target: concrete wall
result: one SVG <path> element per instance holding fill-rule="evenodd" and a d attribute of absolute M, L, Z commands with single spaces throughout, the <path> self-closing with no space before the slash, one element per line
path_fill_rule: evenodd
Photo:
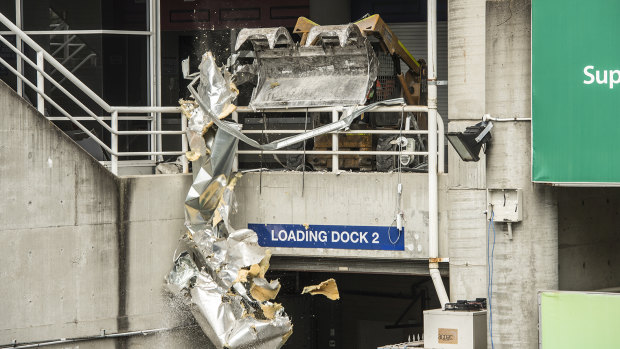
<path fill-rule="evenodd" d="M 620 188 L 558 188 L 559 281 L 559 290 L 595 290 L 620 287 L 620 230 L 618 222 L 620 216 Z"/>
<path fill-rule="evenodd" d="M 466 299 L 473 299 L 477 297 L 486 297 L 487 290 L 486 230 L 486 220 L 483 213 L 486 209 L 486 158 L 483 153 L 479 162 L 465 164 L 450 145 L 448 153 L 448 227 L 450 266 L 450 280 L 451 300 Z M 448 1 L 448 3 L 449 101 L 449 111 L 450 121 L 448 131 L 461 131 L 479 121 L 485 109 L 485 27 L 486 4 L 484 0 Z"/>
<path fill-rule="evenodd" d="M 233 227 L 245 227 L 249 223 L 353 225 L 390 226 L 395 220 L 398 174 L 372 173 L 342 173 L 338 175 L 331 173 L 306 173 L 302 178 L 302 173 L 247 173 L 236 187 L 236 195 L 240 204 L 238 213 L 233 218 Z M 401 175 L 403 186 L 403 209 L 405 220 L 405 251 L 387 251 L 291 248 L 272 248 L 275 255 L 334 257 L 409 259 L 413 258 L 428 259 L 428 178 L 426 174 L 405 173 Z M 440 256 L 448 255 L 446 237 L 447 216 L 445 211 L 440 211 Z M 440 177 L 440 207 L 446 207 L 445 177 Z"/>
<path fill-rule="evenodd" d="M 163 278 L 171 266 L 172 258 L 183 224 L 183 201 L 191 180 L 191 175 L 184 175 L 116 178 L 5 85 L 0 83 L 0 194 L 0 266 L 0 345 L 16 340 L 20 343 L 61 338 L 96 335 L 103 329 L 110 333 L 192 324 L 191 318 L 176 305 L 171 305 L 162 292 Z M 80 348 L 149 347 L 204 347 L 204 338 L 201 331 L 188 335 L 192 328 L 163 336 L 138 338 L 80 343 Z"/>
<path fill-rule="evenodd" d="M 513 240 L 508 239 L 503 233 L 507 225 L 495 223 L 496 235 L 493 263 L 494 269 L 492 292 L 493 341 L 496 348 L 536 348 L 538 344 L 537 325 L 538 321 L 536 292 L 542 289 L 554 289 L 558 287 L 558 218 L 556 193 L 552 187 L 532 184 L 530 177 L 530 123 L 496 122 L 492 132 L 493 140 L 486 155 L 477 163 L 463 163 L 453 149 L 449 152 L 448 231 L 450 247 L 450 280 L 452 300 L 487 296 L 489 262 L 487 249 L 486 188 L 517 188 L 523 191 L 523 221 L 513 225 Z M 496 117 L 530 117 L 530 52 L 531 4 L 529 0 L 497 1 L 470 0 L 449 3 L 450 130 L 456 131 L 480 121 L 484 112 Z"/>
<path fill-rule="evenodd" d="M 493 328 L 494 342 L 502 347 L 538 348 L 538 320 L 537 291 L 547 289 L 558 289 L 557 199 L 553 187 L 532 183 L 530 174 L 531 162 L 531 124 L 524 122 L 495 123 L 493 142 L 487 157 L 487 187 L 492 188 L 521 188 L 523 192 L 523 221 L 513 227 L 513 240 L 506 239 L 500 232 L 495 245 L 493 291 Z M 531 117 L 531 69 L 531 0 L 513 1 L 487 1 L 486 44 L 486 112 L 497 117 Z"/>

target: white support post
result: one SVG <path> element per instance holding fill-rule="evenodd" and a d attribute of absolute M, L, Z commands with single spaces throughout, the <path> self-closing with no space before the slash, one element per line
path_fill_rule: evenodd
<path fill-rule="evenodd" d="M 45 101 L 44 97 L 42 93 L 37 93 L 37 110 L 43 115 L 45 115 Z M 43 74 L 37 70 L 37 88 L 42 92 L 44 92 L 45 80 Z M 38 68 L 42 71 L 44 71 L 44 56 L 42 52 L 36 52 L 36 63 Z"/>
<path fill-rule="evenodd" d="M 118 111 L 113 111 L 111 115 L 111 127 L 113 131 L 115 131 L 111 133 L 111 149 L 113 153 L 111 155 L 111 171 L 114 175 L 118 175 L 118 156 L 115 154 L 118 153 L 118 135 L 114 133 L 118 131 Z"/>
<path fill-rule="evenodd" d="M 339 171 L 339 158 L 338 154 L 334 154 L 333 156 L 332 154 L 332 172 L 334 173 L 338 173 Z M 333 133 L 332 136 L 332 151 L 338 151 L 339 149 L 339 140 L 338 133 Z M 332 122 L 337 122 L 339 119 L 339 114 L 337 110 L 333 110 L 332 113 Z"/>
<path fill-rule="evenodd" d="M 235 151 L 235 156 L 233 162 L 232 170 L 233 172 L 237 172 L 239 168 L 238 155 L 238 142 Z M 239 118 L 238 117 L 238 112 L 236 111 L 235 110 L 232 114 L 232 119 L 233 121 L 238 123 Z"/>
<path fill-rule="evenodd" d="M 161 106 L 161 38 L 160 15 L 160 0 L 151 0 L 153 4 L 151 9 L 152 17 L 153 33 L 154 57 L 154 68 L 155 72 L 154 76 L 155 104 L 157 106 Z M 157 151 L 162 153 L 163 149 L 162 135 L 157 135 Z M 157 112 L 158 126 L 158 130 L 162 130 L 162 112 Z M 163 161 L 163 156 L 159 155 L 159 161 Z"/>
<path fill-rule="evenodd" d="M 429 272 L 436 290 L 442 308 L 449 302 L 449 298 L 439 272 L 437 259 L 439 254 L 439 249 L 438 242 L 439 238 L 438 219 L 438 180 L 437 176 L 438 168 L 437 164 L 438 160 L 437 107 L 437 78 L 436 74 L 437 60 L 436 40 L 437 36 L 436 25 L 436 0 L 427 0 L 427 42 L 428 46 L 427 69 L 428 89 L 427 87 L 428 113 L 428 182 L 429 206 Z"/>
<path fill-rule="evenodd" d="M 188 150 L 188 144 L 186 131 L 187 129 L 187 118 L 182 114 L 184 113 L 180 113 L 181 118 L 180 123 L 181 121 L 181 131 L 182 129 L 183 133 L 181 136 L 181 141 L 182 143 L 181 148 L 183 153 L 182 156 L 182 161 L 183 173 L 189 173 L 188 159 L 187 158 L 186 154 Z"/>
<path fill-rule="evenodd" d="M 438 112 L 436 117 L 437 121 L 438 139 L 438 174 L 445 174 L 445 132 L 443 119 Z"/>
<path fill-rule="evenodd" d="M 23 29 L 22 22 L 22 0 L 15 0 L 15 12 L 16 16 L 15 20 L 15 24 L 19 29 Z M 16 91 L 18 95 L 23 96 L 23 84 L 21 78 L 17 77 Z M 22 69 L 23 63 L 22 58 L 18 55 L 16 58 L 16 70 L 21 74 L 23 74 L 23 67 Z M 15 47 L 21 52 L 23 52 L 23 47 L 21 38 L 16 34 L 16 43 Z"/>

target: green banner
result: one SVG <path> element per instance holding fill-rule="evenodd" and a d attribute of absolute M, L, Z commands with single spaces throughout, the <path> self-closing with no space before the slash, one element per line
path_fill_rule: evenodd
<path fill-rule="evenodd" d="M 532 0 L 532 180 L 536 182 L 563 183 L 579 183 L 600 185 L 620 183 L 620 150 L 618 146 L 620 139 L 620 1 L 598 0 L 585 1 L 567 0 Z"/>
<path fill-rule="evenodd" d="M 575 292 L 548 291 L 539 293 L 540 337 L 541 349 L 615 349 L 620 347 L 620 340 L 617 335 L 620 330 L 620 294 Z"/>

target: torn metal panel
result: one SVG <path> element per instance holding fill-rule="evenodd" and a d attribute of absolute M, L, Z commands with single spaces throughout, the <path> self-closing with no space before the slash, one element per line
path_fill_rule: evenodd
<path fill-rule="evenodd" d="M 194 166 L 195 178 L 185 200 L 186 230 L 175 253 L 174 266 L 166 278 L 167 289 L 185 300 L 203 330 L 218 349 L 234 349 L 251 348 L 277 349 L 283 345 L 292 332 L 292 325 L 283 308 L 277 307 L 262 296 L 257 299 L 251 290 L 257 287 L 272 293 L 270 299 L 275 297 L 280 286 L 277 281 L 269 283 L 263 278 L 270 255 L 269 251 L 258 245 L 258 239 L 254 231 L 247 229 L 236 229 L 230 225 L 229 217 L 235 208 L 234 188 L 239 176 L 230 174 L 238 139 L 221 127 L 215 132 L 209 127 L 215 118 L 227 129 L 240 131 L 239 125 L 218 120 L 235 109 L 231 102 L 236 96 L 234 85 L 230 81 L 230 77 L 220 72 L 210 54 L 206 54 L 203 59 L 199 89 L 206 103 L 198 108 L 190 102 L 181 101 L 184 113 L 189 119 L 188 136 L 192 150 L 197 157 Z M 205 115 L 214 116 L 206 119 Z"/>
<path fill-rule="evenodd" d="M 316 26 L 311 29 L 305 46 L 293 45 L 287 30 L 283 27 L 273 28 L 242 29 L 237 39 L 236 50 L 247 47 L 246 42 L 251 42 L 255 53 L 255 58 L 252 71 L 258 75 L 257 85 L 253 92 L 249 106 L 256 109 L 324 106 L 347 106 L 364 104 L 369 90 L 376 79 L 378 70 L 378 61 L 370 43 L 355 24 L 330 26 Z"/>
<path fill-rule="evenodd" d="M 239 92 L 232 81 L 232 77 L 226 70 L 222 71 L 217 65 L 211 52 L 208 52 L 203 55 L 203 58 L 199 66 L 199 71 L 200 83 L 198 87 L 198 92 L 207 106 L 207 110 L 218 117 L 230 114 L 235 109 L 229 110 L 232 105 L 232 101 L 236 98 Z M 223 111 L 229 111 L 227 114 Z"/>

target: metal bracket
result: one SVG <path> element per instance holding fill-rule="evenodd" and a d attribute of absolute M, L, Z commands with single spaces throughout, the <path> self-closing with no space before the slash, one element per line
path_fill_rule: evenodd
<path fill-rule="evenodd" d="M 431 85 L 442 86 L 448 85 L 448 80 L 428 80 L 427 83 L 427 85 Z"/>

